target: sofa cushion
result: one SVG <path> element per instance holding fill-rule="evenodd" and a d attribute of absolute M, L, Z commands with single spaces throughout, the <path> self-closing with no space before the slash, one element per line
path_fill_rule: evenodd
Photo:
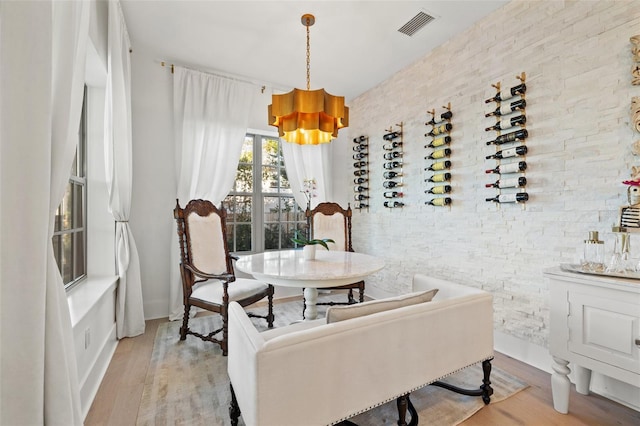
<path fill-rule="evenodd" d="M 426 291 L 412 293 L 395 297 L 361 303 L 347 306 L 331 307 L 327 309 L 326 318 L 326 322 L 329 323 L 341 321 L 380 312 L 399 308 L 412 305 L 431 301 L 439 289 L 433 289 Z"/>

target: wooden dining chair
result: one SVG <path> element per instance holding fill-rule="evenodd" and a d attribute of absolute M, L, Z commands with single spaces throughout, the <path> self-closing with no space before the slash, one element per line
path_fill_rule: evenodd
<path fill-rule="evenodd" d="M 174 214 L 177 224 L 181 259 L 180 268 L 182 278 L 184 311 L 183 323 L 180 329 L 180 340 L 185 340 L 188 334 L 219 344 L 222 350 L 223 356 L 227 356 L 228 338 L 228 304 L 234 300 L 244 307 L 268 297 L 268 313 L 264 316 L 248 313 L 249 316 L 266 319 L 269 328 L 273 328 L 273 299 L 274 289 L 272 285 L 263 283 L 254 279 L 236 278 L 232 261 L 237 258 L 230 255 L 227 245 L 226 230 L 226 210 L 221 206 L 219 210 L 210 201 L 200 199 L 189 201 L 183 210 L 176 199 Z M 205 335 L 189 329 L 190 310 L 193 306 L 220 314 L 222 318 L 222 327 Z M 213 337 L 221 333 L 222 337 Z"/>
<path fill-rule="evenodd" d="M 318 204 L 315 208 L 311 210 L 307 208 L 305 214 L 309 224 L 312 239 L 332 239 L 335 243 L 328 243 L 330 250 L 348 251 L 353 252 L 351 234 L 351 227 L 352 211 L 349 203 L 346 210 L 342 208 L 339 204 L 332 202 L 324 202 Z M 357 303 L 354 297 L 353 291 L 357 289 L 359 293 L 358 298 L 358 302 L 364 302 L 365 281 L 359 281 L 350 284 L 334 287 L 324 288 L 321 290 L 347 290 L 347 300 L 344 302 L 329 301 L 325 302 L 318 302 L 317 305 L 347 305 Z M 305 307 L 303 304 L 303 318 Z"/>

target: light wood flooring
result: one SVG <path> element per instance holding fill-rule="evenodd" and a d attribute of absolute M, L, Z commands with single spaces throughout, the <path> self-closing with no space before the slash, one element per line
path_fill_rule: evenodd
<path fill-rule="evenodd" d="M 529 383 L 528 388 L 501 402 L 489 404 L 463 423 L 464 426 L 541 425 L 640 425 L 640 413 L 634 410 L 594 394 L 587 396 L 579 395 L 572 386 L 570 401 L 570 413 L 566 415 L 560 414 L 553 409 L 549 374 L 500 353 L 496 353 L 492 364 Z M 158 326 L 167 320 L 152 320 L 147 322 L 145 334 L 134 338 L 123 339 L 119 344 L 85 421 L 85 426 L 109 425 L 118 426 L 135 425 L 138 410 L 143 390 L 145 378 L 153 348 L 154 340 Z"/>

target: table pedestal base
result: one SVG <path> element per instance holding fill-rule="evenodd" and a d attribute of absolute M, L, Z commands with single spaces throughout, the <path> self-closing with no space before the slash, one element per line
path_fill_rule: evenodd
<path fill-rule="evenodd" d="M 307 287 L 304 289 L 305 307 L 305 320 L 313 320 L 317 318 L 317 308 L 316 304 L 317 302 L 318 292 L 317 288 Z"/>

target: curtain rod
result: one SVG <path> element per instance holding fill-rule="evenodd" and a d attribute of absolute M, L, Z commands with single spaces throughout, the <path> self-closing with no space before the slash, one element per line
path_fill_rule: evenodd
<path fill-rule="evenodd" d="M 260 87 L 262 93 L 264 93 L 266 88 L 268 87 L 279 90 L 283 92 L 290 91 L 290 88 L 285 88 L 277 87 L 271 84 L 267 84 L 253 80 L 243 77 L 228 75 L 218 72 L 206 70 L 201 70 L 197 69 L 187 66 L 182 65 L 170 64 L 166 61 L 160 60 L 159 62 L 162 67 L 169 67 L 173 75 L 175 66 L 180 66 L 187 69 L 213 75 L 220 77 L 242 82 L 254 85 Z"/>

